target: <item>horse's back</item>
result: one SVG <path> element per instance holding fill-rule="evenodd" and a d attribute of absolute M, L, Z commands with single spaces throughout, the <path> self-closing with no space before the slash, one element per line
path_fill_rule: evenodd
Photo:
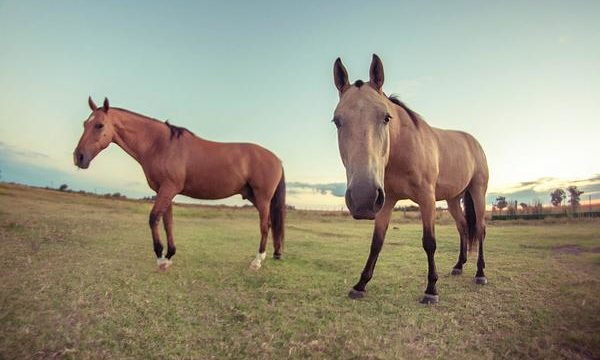
<path fill-rule="evenodd" d="M 225 143 L 209 141 L 199 139 L 190 145 L 186 162 L 186 180 L 185 193 L 193 197 L 218 199 L 240 193 L 248 185 L 255 187 L 275 188 L 281 177 L 281 162 L 273 153 L 259 145 L 250 143 Z"/>

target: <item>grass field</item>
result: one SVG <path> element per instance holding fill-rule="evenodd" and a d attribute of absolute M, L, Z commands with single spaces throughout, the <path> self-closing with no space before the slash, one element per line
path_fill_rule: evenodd
<path fill-rule="evenodd" d="M 175 207 L 175 233 L 178 252 L 168 273 L 157 272 L 147 221 L 150 203 L 110 199 L 0 184 L 0 238 L 2 245 L 0 299 L 0 359 L 75 358 L 145 359 L 150 358 L 436 358 L 564 358 L 579 359 L 600 358 L 600 225 L 599 221 L 562 224 L 488 225 L 486 287 L 473 284 L 474 262 L 471 258 L 462 277 L 448 275 L 457 257 L 458 241 L 453 224 L 437 225 L 440 304 L 429 307 L 418 303 L 426 283 L 426 257 L 421 245 L 419 223 L 394 218 L 366 298 L 354 302 L 345 295 L 358 278 L 369 249 L 372 223 L 354 221 L 342 215 L 291 211 L 288 217 L 286 246 L 282 262 L 269 259 L 257 273 L 248 269 L 258 244 L 257 213 L 252 209 L 231 209 L 184 206 Z"/>

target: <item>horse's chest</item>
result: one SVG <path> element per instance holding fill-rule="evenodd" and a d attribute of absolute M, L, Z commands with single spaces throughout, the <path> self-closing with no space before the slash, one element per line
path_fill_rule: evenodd
<path fill-rule="evenodd" d="M 160 182 L 156 176 L 153 176 L 151 172 L 147 172 L 145 171 L 147 182 L 150 188 L 156 192 L 158 192 L 158 191 L 160 187 Z"/>
<path fill-rule="evenodd" d="M 401 198 L 414 198 L 418 193 L 422 183 L 423 183 L 423 173 L 411 168 L 397 168 L 395 169 L 386 169 L 386 171 L 384 183 L 386 192 L 395 194 Z"/>
<path fill-rule="evenodd" d="M 158 191 L 162 184 L 169 182 L 176 185 L 182 182 L 185 173 L 176 167 L 172 166 L 167 162 L 161 161 L 158 159 L 154 159 L 154 161 L 143 164 L 143 170 L 149 185 L 154 191 Z"/>

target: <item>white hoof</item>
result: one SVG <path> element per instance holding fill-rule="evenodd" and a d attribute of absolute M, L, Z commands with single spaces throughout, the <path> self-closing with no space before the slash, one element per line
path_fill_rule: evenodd
<path fill-rule="evenodd" d="M 264 261 L 266 257 L 266 252 L 262 253 L 258 253 L 255 258 L 251 263 L 250 265 L 250 269 L 255 270 L 259 270 L 262 265 L 262 261 Z"/>
<path fill-rule="evenodd" d="M 260 260 L 255 259 L 251 262 L 250 267 L 250 269 L 255 270 L 259 270 L 262 265 Z"/>
<path fill-rule="evenodd" d="M 164 271 L 165 271 L 172 265 L 172 261 L 163 257 L 162 257 L 158 259 L 157 258 L 157 263 L 159 270 Z"/>

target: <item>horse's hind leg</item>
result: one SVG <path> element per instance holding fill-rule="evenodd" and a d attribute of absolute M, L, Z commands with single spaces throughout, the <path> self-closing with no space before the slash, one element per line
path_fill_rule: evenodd
<path fill-rule="evenodd" d="M 451 215 L 455 220 L 457 229 L 459 233 L 460 241 L 460 248 L 458 260 L 452 270 L 452 275 L 458 275 L 462 274 L 463 266 L 467 260 L 467 243 L 468 231 L 466 219 L 460 205 L 460 201 L 461 197 L 458 197 L 447 201 L 449 211 Z"/>
<path fill-rule="evenodd" d="M 482 285 L 487 283 L 487 279 L 484 273 L 485 264 L 484 255 L 484 249 L 483 245 L 486 235 L 485 212 L 485 186 L 473 186 L 469 191 L 472 197 L 476 218 L 476 229 L 475 236 L 478 243 L 478 252 L 477 271 L 475 277 L 475 282 Z"/>
<path fill-rule="evenodd" d="M 259 246 L 258 252 L 255 259 L 251 263 L 250 267 L 254 270 L 258 270 L 261 266 L 266 257 L 266 248 L 269 229 L 269 215 L 270 201 L 259 196 L 258 195 L 255 199 L 254 203 L 259 213 L 259 219 L 261 238 Z"/>

